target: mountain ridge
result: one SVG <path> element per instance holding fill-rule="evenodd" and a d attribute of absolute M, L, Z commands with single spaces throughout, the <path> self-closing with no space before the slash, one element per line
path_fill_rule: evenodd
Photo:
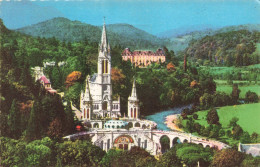
<path fill-rule="evenodd" d="M 99 43 L 101 35 L 102 26 L 96 26 L 78 21 L 72 21 L 66 18 L 62 17 L 57 17 L 52 19 L 28 26 L 21 28 L 15 30 L 17 31 L 32 36 L 36 36 L 48 38 L 54 37 L 62 41 L 70 42 L 74 42 L 84 40 L 91 42 Z M 126 23 L 122 23 L 118 24 L 107 24 L 107 30 L 109 41 L 112 46 L 120 45 L 124 47 L 129 47 L 133 49 L 151 49 L 155 50 L 164 45 L 167 45 L 167 40 L 159 38 L 155 36 Z"/>
<path fill-rule="evenodd" d="M 192 40 L 196 40 L 201 39 L 206 36 L 211 36 L 220 33 L 239 30 L 244 29 L 251 31 L 260 31 L 260 24 L 250 24 L 234 26 L 229 26 L 218 29 L 214 29 L 206 28 L 201 31 L 197 31 L 187 32 L 183 34 L 176 36 L 168 38 L 161 38 L 157 36 L 151 34 L 132 25 L 125 23 L 119 23 L 115 24 L 106 24 L 107 28 L 108 38 L 111 45 L 114 46 L 120 45 L 121 47 L 130 48 L 133 50 L 155 50 L 164 46 L 171 50 L 174 50 L 175 52 L 182 51 L 187 48 L 189 44 Z M 100 41 L 102 26 L 97 26 L 75 20 L 71 20 L 67 18 L 61 17 L 55 17 L 55 18 L 45 21 L 40 22 L 36 24 L 17 29 L 15 30 L 28 35 L 49 38 L 54 37 L 62 41 L 71 42 L 86 40 L 90 42 L 99 43 Z"/>

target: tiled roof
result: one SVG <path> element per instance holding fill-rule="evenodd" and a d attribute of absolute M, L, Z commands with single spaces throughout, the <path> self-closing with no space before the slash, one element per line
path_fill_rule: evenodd
<path fill-rule="evenodd" d="M 50 81 L 43 75 L 39 80 L 43 82 L 45 84 L 50 84 Z"/>

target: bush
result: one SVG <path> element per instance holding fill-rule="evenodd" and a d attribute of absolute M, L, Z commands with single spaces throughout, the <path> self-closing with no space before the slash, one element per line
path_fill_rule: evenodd
<path fill-rule="evenodd" d="M 214 108 L 210 110 L 207 115 L 207 120 L 208 124 L 219 124 L 219 117 L 217 112 L 215 108 Z"/>
<path fill-rule="evenodd" d="M 196 121 L 198 119 L 198 115 L 197 114 L 193 114 L 193 117 Z"/>
<path fill-rule="evenodd" d="M 248 103 L 255 103 L 259 101 L 258 95 L 254 92 L 248 91 L 245 96 L 245 102 Z"/>
<path fill-rule="evenodd" d="M 243 129 L 238 125 L 236 125 L 232 130 L 233 134 L 233 138 L 237 140 L 238 140 L 243 133 Z"/>
<path fill-rule="evenodd" d="M 236 150 L 232 149 L 223 149 L 215 154 L 212 161 L 211 166 L 214 167 L 234 167 L 239 166 L 244 159 L 244 154 Z"/>
<path fill-rule="evenodd" d="M 234 127 L 238 124 L 236 123 L 240 120 L 236 117 L 234 117 L 230 120 L 229 127 Z"/>

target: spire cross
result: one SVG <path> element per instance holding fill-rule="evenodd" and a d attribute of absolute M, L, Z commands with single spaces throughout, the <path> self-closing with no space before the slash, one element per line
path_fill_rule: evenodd
<path fill-rule="evenodd" d="M 104 25 L 105 23 L 105 15 L 104 17 Z"/>

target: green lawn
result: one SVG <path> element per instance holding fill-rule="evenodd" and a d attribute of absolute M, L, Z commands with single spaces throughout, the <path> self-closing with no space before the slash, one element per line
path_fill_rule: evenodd
<path fill-rule="evenodd" d="M 251 82 L 247 80 L 234 80 L 231 82 L 238 84 L 243 84 L 241 83 L 246 84 L 250 84 L 255 82 L 253 82 L 249 83 Z M 218 85 L 227 85 L 227 80 L 214 80 L 217 84 Z"/>
<path fill-rule="evenodd" d="M 238 117 L 239 119 L 238 123 L 243 129 L 251 134 L 254 132 L 260 134 L 260 103 L 256 103 L 252 104 L 247 104 L 230 106 L 222 107 L 218 108 L 217 110 L 220 120 L 220 122 L 224 128 L 227 128 L 230 121 L 233 117 Z M 199 111 L 197 113 L 199 117 L 198 120 L 195 121 L 198 122 L 202 125 L 208 125 L 206 120 L 206 116 L 208 111 Z"/>
<path fill-rule="evenodd" d="M 239 86 L 240 91 L 241 90 L 240 94 L 240 98 L 244 98 L 247 91 L 249 91 L 249 90 L 258 94 L 259 97 L 260 95 L 260 85 L 250 85 L 246 86 Z M 222 85 L 218 84 L 217 87 L 217 89 L 215 90 L 224 92 L 226 93 L 229 94 L 232 92 L 232 86 L 230 85 Z"/>
<path fill-rule="evenodd" d="M 255 53 L 256 53 L 260 54 L 260 43 L 257 43 L 256 45 L 256 49 Z"/>

